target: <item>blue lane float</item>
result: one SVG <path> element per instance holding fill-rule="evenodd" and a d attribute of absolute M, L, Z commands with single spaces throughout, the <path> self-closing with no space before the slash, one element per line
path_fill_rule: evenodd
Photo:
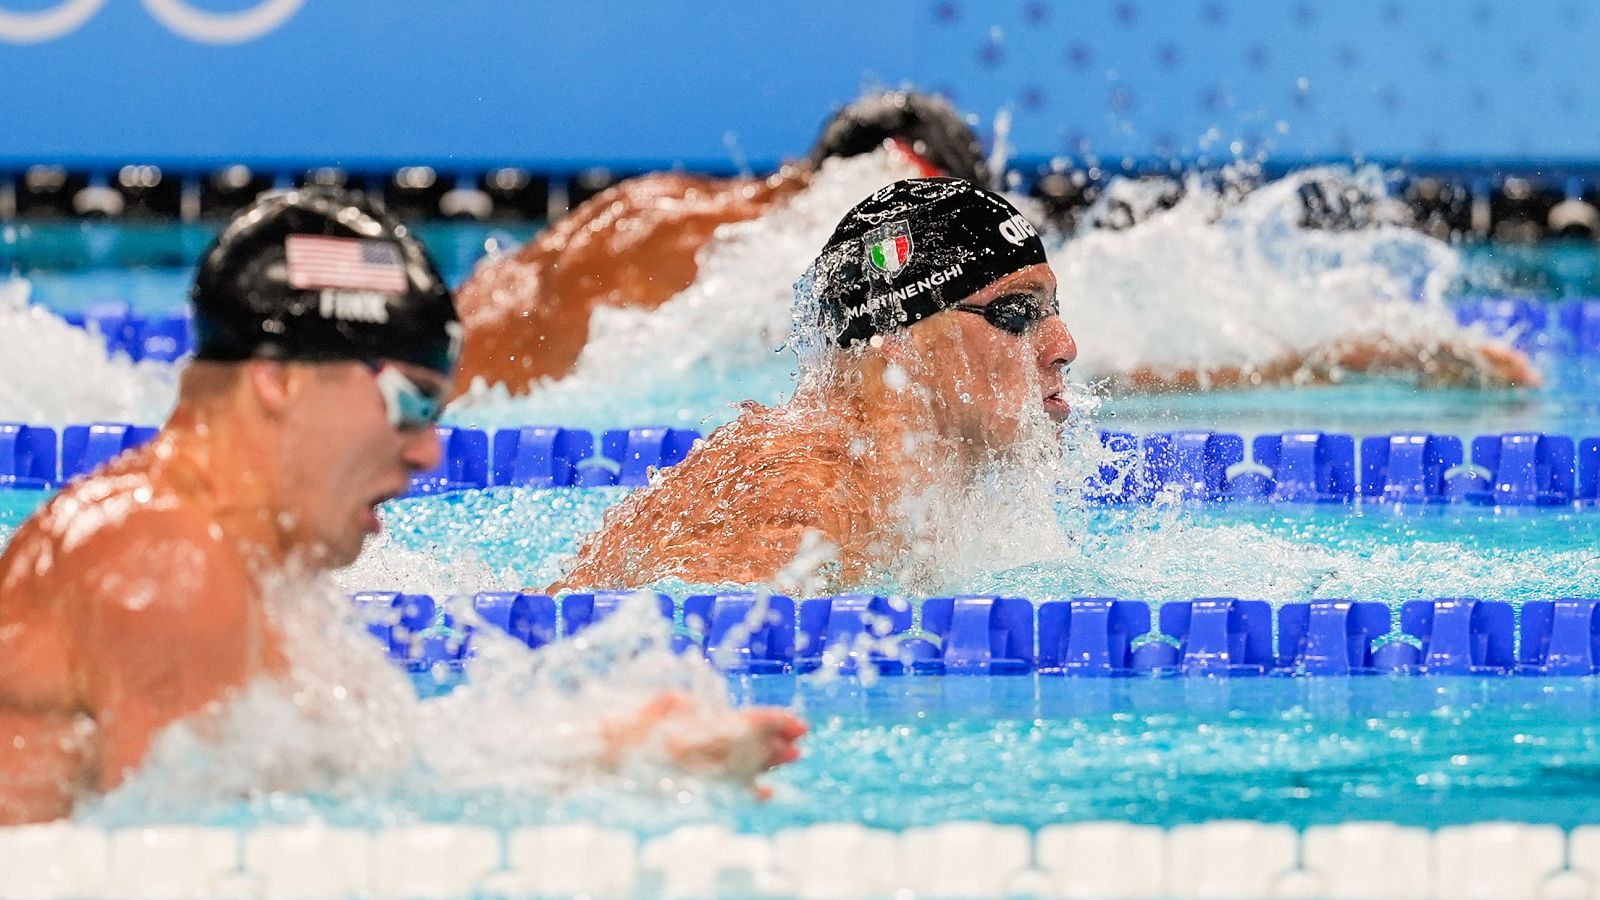
<path fill-rule="evenodd" d="M 1038 648 L 1036 658 L 1037 671 L 1041 674 L 1100 676 L 1131 675 L 1134 670 L 1134 640 L 1150 631 L 1151 609 L 1146 603 L 1110 598 L 1077 598 L 1069 600 L 1047 600 L 1037 606 Z"/>
<path fill-rule="evenodd" d="M 1445 472 L 1462 463 L 1462 445 L 1460 439 L 1453 436 L 1421 433 L 1401 433 L 1396 435 L 1368 437 L 1361 441 L 1360 468 L 1361 473 L 1360 490 L 1364 499 L 1398 503 L 1421 503 L 1442 502 L 1448 499 L 1445 489 Z"/>
<path fill-rule="evenodd" d="M 1552 601 L 1531 601 L 1524 603 L 1521 609 L 1521 644 L 1518 656 L 1519 671 L 1543 675 L 1590 675 L 1600 672 L 1600 601 L 1589 599 L 1563 599 Z"/>
<path fill-rule="evenodd" d="M 493 626 L 523 645 L 535 649 L 549 644 L 558 639 L 558 618 L 556 602 L 549 596 L 519 592 L 480 592 L 473 597 L 473 609 L 485 624 Z"/>
<path fill-rule="evenodd" d="M 63 315 L 65 321 L 102 338 L 108 356 L 125 356 L 136 362 L 146 360 L 172 363 L 192 354 L 194 346 L 193 317 L 187 313 L 166 313 L 146 315 L 132 311 L 127 304 L 119 302 L 99 302 L 91 305 L 82 311 Z"/>
<path fill-rule="evenodd" d="M 53 429 L 14 423 L 0 424 L 0 487 L 28 490 L 41 490 L 53 488 L 61 477 L 57 464 L 57 436 Z"/>
<path fill-rule="evenodd" d="M 1585 355 L 1600 354 L 1600 299 L 1586 298 L 1565 304 L 1560 308 L 1557 316 L 1561 329 L 1571 342 L 1571 349 L 1577 353 Z"/>
<path fill-rule="evenodd" d="M 408 496 L 415 496 L 481 489 L 489 487 L 489 437 L 485 432 L 475 429 L 440 427 L 437 431 L 442 450 L 440 463 L 432 470 L 414 475 L 411 480 Z"/>
<path fill-rule="evenodd" d="M 1471 453 L 1474 466 L 1488 473 L 1489 477 L 1466 492 L 1468 501 L 1497 506 L 1560 506 L 1573 504 L 1576 475 L 1576 446 L 1570 437 L 1522 433 L 1478 437 L 1473 440 Z"/>
<path fill-rule="evenodd" d="M 793 671 L 797 630 L 797 613 L 794 601 L 786 596 L 739 593 L 689 596 L 683 601 L 683 616 L 687 631 L 700 636 L 698 643 L 712 662 L 731 674 L 776 674 Z"/>
<path fill-rule="evenodd" d="M 844 595 L 835 597 L 806 599 L 800 605 L 795 646 L 797 671 L 808 672 L 821 668 L 826 661 L 836 663 L 841 671 L 853 672 L 864 660 L 884 671 L 898 673 L 907 667 L 900 653 L 891 652 L 897 642 L 893 639 L 906 634 L 914 623 L 911 605 L 902 599 L 871 595 Z M 910 654 L 919 659 L 932 658 L 937 649 L 931 642 L 921 638 Z"/>
<path fill-rule="evenodd" d="M 921 605 L 921 629 L 938 638 L 933 655 L 922 661 L 919 670 L 952 674 L 1020 674 L 1030 670 L 1034 663 L 1034 606 L 1028 599 L 977 596 L 927 598 Z"/>
<path fill-rule="evenodd" d="M 593 456 L 594 436 L 585 430 L 532 426 L 498 430 L 493 439 L 492 484 L 550 488 L 572 486 L 575 482 L 578 464 Z"/>
<path fill-rule="evenodd" d="M 1252 441 L 1252 455 L 1256 464 L 1270 472 L 1266 491 L 1259 495 L 1275 501 L 1328 503 L 1349 502 L 1355 495 L 1355 442 L 1350 435 L 1315 432 L 1290 432 L 1277 435 L 1259 435 Z"/>
<path fill-rule="evenodd" d="M 1339 504 L 1468 504 L 1498 507 L 1588 507 L 1600 504 L 1600 437 L 1574 438 L 1530 432 L 1483 435 L 1470 440 L 1470 460 L 1458 436 L 1411 432 L 1366 437 L 1357 442 L 1350 435 L 1310 431 L 1258 435 L 1252 439 L 1247 460 L 1244 439 L 1238 434 L 1184 431 L 1138 436 L 1118 431 L 1099 434 L 1107 458 L 1084 485 L 1086 499 L 1105 505 L 1148 503 L 1160 497 L 1202 504 L 1240 502 Z M 648 485 L 651 472 L 684 461 L 702 435 L 694 430 L 651 426 L 609 431 L 599 436 L 583 430 L 532 426 L 488 431 L 462 427 L 439 427 L 443 455 L 437 467 L 412 479 L 409 497 L 506 486 L 552 488 Z M 60 432 L 18 423 L 0 423 L 0 489 L 51 489 L 154 437 L 157 428 L 104 422 L 68 426 Z"/>
<path fill-rule="evenodd" d="M 1513 648 L 1515 624 L 1514 610 L 1509 603 L 1468 598 L 1452 598 L 1430 601 L 1412 601 L 1402 604 L 1400 618 L 1401 631 L 1419 642 L 1419 666 L 1429 674 L 1453 675 L 1476 674 L 1500 674 L 1513 670 L 1515 663 Z"/>
<path fill-rule="evenodd" d="M 1288 603 L 1278 608 L 1278 669 L 1314 675 L 1344 675 L 1373 673 L 1378 670 L 1374 655 L 1375 642 L 1389 635 L 1393 626 L 1391 611 L 1386 604 L 1375 602 L 1357 602 L 1346 600 L 1323 600 L 1307 603 Z"/>
<path fill-rule="evenodd" d="M 665 594 L 646 595 L 670 629 L 672 651 L 702 655 L 729 675 L 808 673 L 826 666 L 850 674 L 868 663 L 885 675 L 943 675 L 1227 678 L 1273 676 L 1341 677 L 1364 675 L 1464 676 L 1569 676 L 1600 674 L 1600 599 L 1570 598 L 1523 603 L 1519 623 L 1511 603 L 1471 598 L 1408 601 L 1395 612 L 1385 603 L 1336 599 L 1271 605 L 1255 599 L 1207 598 L 1158 604 L 1099 597 L 1044 600 L 983 596 L 929 598 L 915 605 L 900 598 L 860 595 L 794 599 L 749 593 L 694 595 L 678 603 Z M 351 596 L 361 620 L 395 662 L 415 672 L 459 667 L 476 656 L 471 643 L 478 628 L 491 627 L 534 649 L 583 632 L 614 613 L 634 592 L 602 592 L 551 596 L 528 593 L 484 592 L 469 598 L 475 624 L 459 623 L 453 609 L 419 593 L 365 592 Z"/>
<path fill-rule="evenodd" d="M 1178 672 L 1187 675 L 1221 675 L 1244 676 L 1265 674 L 1273 668 L 1275 661 L 1271 646 L 1273 625 L 1272 608 L 1266 601 L 1225 598 L 1205 598 L 1164 604 L 1159 609 L 1160 632 L 1178 642 Z"/>
<path fill-rule="evenodd" d="M 62 430 L 60 451 L 61 481 L 67 481 L 98 468 L 122 453 L 142 445 L 155 437 L 159 429 L 131 425 L 124 423 L 96 423 L 91 425 L 71 425 Z"/>

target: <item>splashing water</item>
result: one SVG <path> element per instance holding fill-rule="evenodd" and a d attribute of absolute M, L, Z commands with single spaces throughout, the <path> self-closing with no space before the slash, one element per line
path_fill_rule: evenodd
<path fill-rule="evenodd" d="M 365 632 L 344 595 L 324 577 L 285 580 L 268 591 L 269 610 L 295 668 L 281 680 L 257 679 L 234 699 L 163 731 L 137 774 L 86 812 L 93 822 L 226 821 L 247 805 L 250 821 L 297 821 L 310 814 L 366 823 L 440 814 L 442 803 L 457 818 L 507 824 L 541 821 L 593 806 L 642 825 L 703 813 L 706 805 L 735 801 L 742 789 L 668 763 L 665 741 L 716 726 L 714 717 L 731 709 L 723 678 L 701 659 L 671 652 L 669 627 L 656 611 L 653 597 L 636 596 L 578 637 L 533 652 L 481 622 L 461 603 L 450 612 L 478 628 L 468 680 L 444 696 L 424 700 Z M 624 720 L 666 690 L 691 700 L 694 714 L 663 727 L 614 765 L 603 763 L 606 723 Z"/>
<path fill-rule="evenodd" d="M 23 279 L 0 282 L 0 360 L 7 360 L 0 388 L 0 419 L 51 426 L 97 421 L 114 421 L 153 424 L 163 421 L 176 400 L 175 368 L 156 362 L 135 363 L 124 356 L 108 357 L 102 337 L 75 327 L 45 309 L 29 303 L 30 284 Z"/>
<path fill-rule="evenodd" d="M 1050 259 L 1060 279 L 1062 315 L 1079 340 L 1079 378 L 1119 374 L 1141 366 L 1235 365 L 1260 362 L 1338 338 L 1377 334 L 1435 342 L 1464 334 L 1440 300 L 1463 267 L 1456 249 L 1388 221 L 1380 212 L 1339 231 L 1302 228 L 1299 189 L 1310 182 L 1332 182 L 1382 197 L 1381 172 L 1320 169 L 1295 174 L 1246 194 L 1193 180 L 1175 207 L 1148 215 L 1131 228 L 1089 227 L 1074 237 L 1049 241 Z M 914 174 L 896 154 L 880 153 L 825 162 L 810 187 L 759 219 L 725 226 L 702 252 L 698 280 L 654 312 L 607 307 L 595 311 L 591 338 L 572 377 L 544 383 L 526 397 L 511 398 L 500 388 L 463 398 L 448 411 L 450 422 L 490 427 L 546 422 L 596 429 L 634 423 L 719 424 L 732 418 L 737 400 L 777 401 L 792 390 L 796 359 L 783 349 L 789 336 L 793 286 L 844 212 L 879 186 Z M 102 342 L 28 303 L 29 283 L 15 278 L 0 284 L 0 350 L 29 363 L 10 367 L 0 389 L 0 419 L 55 425 L 99 419 L 157 423 L 173 405 L 175 383 L 169 366 L 107 358 Z M 1102 204 L 1148 188 L 1131 181 L 1113 181 Z"/>
<path fill-rule="evenodd" d="M 1460 255 L 1448 245 L 1374 214 L 1349 229 L 1325 230 L 1302 227 L 1300 190 L 1307 185 L 1330 182 L 1382 197 L 1384 188 L 1380 171 L 1370 168 L 1353 173 L 1337 169 L 1316 169 L 1293 174 L 1236 199 L 1193 176 L 1183 197 L 1169 210 L 1152 212 L 1134 227 L 1118 230 L 1093 228 L 1052 248 L 1051 262 L 1059 277 L 1062 315 L 1077 336 L 1080 352 L 1078 371 L 1091 376 L 1125 373 L 1142 366 L 1166 368 L 1256 364 L 1323 347 L 1337 339 L 1384 336 L 1424 346 L 1464 333 L 1442 301 L 1446 290 L 1460 276 Z M 1148 201 L 1124 196 L 1149 186 L 1115 181 L 1099 203 L 1147 207 Z"/>
<path fill-rule="evenodd" d="M 614 427 L 621 423 L 723 422 L 733 417 L 732 404 L 748 398 L 772 403 L 793 389 L 794 358 L 780 351 L 788 337 L 794 282 L 845 213 L 872 190 L 915 173 L 899 154 L 882 152 L 823 162 L 810 186 L 762 218 L 723 226 L 699 255 L 699 276 L 691 286 L 654 311 L 605 306 L 594 310 L 589 341 L 569 378 L 545 382 L 526 397 L 510 398 L 501 388 L 459 399 L 449 411 L 453 421 L 506 425 L 545 421 L 585 427 Z"/>
<path fill-rule="evenodd" d="M 1456 249 L 1392 221 L 1384 203 L 1356 210 L 1340 230 L 1304 227 L 1301 188 L 1315 184 L 1384 197 L 1381 171 L 1325 168 L 1296 173 L 1247 193 L 1193 178 L 1174 207 L 1147 213 L 1132 227 L 1112 228 L 1109 216 L 1088 216 L 1090 226 L 1074 236 L 1046 240 L 1050 261 L 1059 278 L 1062 314 L 1081 350 L 1074 374 L 1083 381 L 1149 366 L 1162 369 L 1259 364 L 1328 346 L 1336 340 L 1384 337 L 1425 348 L 1480 332 L 1459 326 L 1442 299 L 1463 274 Z M 791 391 L 796 364 L 790 341 L 792 289 L 844 211 L 882 185 L 907 175 L 893 155 L 881 153 L 826 163 L 813 184 L 789 203 L 758 219 L 725 227 L 702 253 L 697 282 L 654 312 L 614 308 L 596 310 L 592 335 L 573 377 L 544 383 L 526 397 L 511 398 L 496 390 L 460 401 L 449 412 L 456 422 L 498 425 L 540 420 L 609 428 L 622 421 L 719 424 L 732 418 L 735 401 L 777 402 Z M 1099 203 L 1151 208 L 1148 184 L 1114 179 Z"/>

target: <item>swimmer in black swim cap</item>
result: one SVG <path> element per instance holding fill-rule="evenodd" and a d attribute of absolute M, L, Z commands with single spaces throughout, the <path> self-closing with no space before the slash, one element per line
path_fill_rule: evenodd
<path fill-rule="evenodd" d="M 464 392 L 480 379 L 488 385 L 503 384 L 511 394 L 524 393 L 540 379 L 563 377 L 571 372 L 588 341 L 591 314 L 599 307 L 653 310 L 687 288 L 698 278 L 701 252 L 724 225 L 762 217 L 810 187 L 824 161 L 880 152 L 887 176 L 861 186 L 862 192 L 899 177 L 946 174 L 986 184 L 990 177 L 978 137 L 952 106 L 936 96 L 907 91 L 870 94 L 846 106 L 825 124 L 807 160 L 785 165 L 768 177 L 709 178 L 681 172 L 661 172 L 630 178 L 588 199 L 513 255 L 485 262 L 459 290 L 458 303 L 468 331 L 457 386 Z M 788 274 L 773 270 L 773 281 L 752 286 L 752 296 L 784 297 Z M 873 177 L 869 165 L 843 177 Z"/>
<path fill-rule="evenodd" d="M 208 362 L 239 362 L 253 358 L 304 362 L 363 361 L 373 368 L 388 406 L 392 425 L 426 426 L 437 420 L 445 398 L 437 391 L 427 391 L 384 360 L 419 367 L 448 378 L 454 371 L 462 336 L 451 293 L 418 240 L 378 204 L 358 193 L 332 188 L 302 188 L 265 196 L 236 216 L 203 255 L 191 293 L 197 336 L 196 360 Z"/>
<path fill-rule="evenodd" d="M 877 191 L 845 215 L 811 269 L 812 286 L 829 335 L 844 348 L 884 332 L 909 326 L 947 308 L 980 313 L 995 327 L 1019 335 L 1044 318 L 1056 315 L 1055 299 L 1010 295 L 980 308 L 963 303 L 966 298 L 1007 275 L 1047 263 L 1045 249 L 1033 225 L 1005 199 L 959 178 L 927 178 L 901 181 Z"/>
<path fill-rule="evenodd" d="M 17 738 L 0 742 L 0 826 L 64 817 L 81 801 L 116 787 L 142 762 L 155 735 L 175 721 L 222 707 L 246 687 L 295 689 L 296 654 L 381 654 L 378 644 L 321 627 L 323 613 L 312 613 L 310 629 L 300 604 L 321 604 L 339 592 L 331 583 L 304 580 L 354 561 L 367 537 L 381 530 L 377 506 L 406 492 L 412 476 L 440 465 L 442 448 L 432 424 L 453 368 L 455 318 L 449 293 L 418 242 L 374 203 L 350 193 L 306 189 L 265 197 L 229 224 L 201 262 L 194 291 L 201 350 L 182 370 L 177 405 L 155 440 L 70 483 L 16 531 L 0 557 L 0 661 L 29 660 L 27 665 L 0 665 L 0 729 Z M 620 764 L 639 745 L 663 749 L 685 769 L 746 782 L 795 756 L 804 725 L 783 710 L 708 708 L 668 692 L 635 711 L 613 710 L 599 723 L 600 766 Z"/>
<path fill-rule="evenodd" d="M 651 486 L 627 498 L 584 543 L 575 565 L 551 591 L 601 585 L 642 586 L 669 579 L 692 583 L 765 582 L 780 592 L 853 590 L 891 583 L 910 591 L 936 588 L 916 580 L 944 527 L 964 525 L 927 516 L 931 491 L 961 491 L 987 473 L 1060 457 L 1059 425 L 1070 413 L 1063 379 L 1077 347 L 1057 312 L 1056 279 L 1032 226 L 1003 198 L 958 178 L 903 179 L 873 194 L 847 213 L 797 289 L 796 305 L 822 333 L 804 352 L 802 374 L 790 401 L 770 410 L 747 402 L 744 412 Z M 795 584 L 796 572 L 816 579 Z"/>
<path fill-rule="evenodd" d="M 941 174 L 965 179 L 979 185 L 989 185 L 991 177 L 980 140 L 965 118 L 941 96 L 912 91 L 892 91 L 865 96 L 845 106 L 825 124 L 810 155 L 812 165 L 819 165 L 827 158 L 846 158 L 875 151 L 887 141 L 895 141 L 925 164 L 927 175 Z"/>

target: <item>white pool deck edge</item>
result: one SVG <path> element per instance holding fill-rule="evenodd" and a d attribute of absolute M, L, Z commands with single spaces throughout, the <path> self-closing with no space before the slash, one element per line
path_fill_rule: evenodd
<path fill-rule="evenodd" d="M 1222 821 L 1166 828 L 1105 821 L 1057 825 L 1038 829 L 963 820 L 896 832 L 840 822 L 794 828 L 767 835 L 736 834 L 716 825 L 689 825 L 642 841 L 629 831 L 582 824 L 499 829 L 469 825 L 423 824 L 370 830 L 309 825 L 230 828 L 167 826 L 106 829 L 69 823 L 0 828 L 0 898 L 442 898 L 491 896 L 690 897 L 717 895 L 810 898 L 890 897 L 1187 898 L 1382 898 L 1600 900 L 1600 825 L 1566 830 L 1555 826 L 1497 822 L 1427 829 L 1374 821 L 1296 828 L 1245 821 Z"/>

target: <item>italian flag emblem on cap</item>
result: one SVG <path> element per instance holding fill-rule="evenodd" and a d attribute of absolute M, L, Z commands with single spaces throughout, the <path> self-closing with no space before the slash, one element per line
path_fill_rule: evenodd
<path fill-rule="evenodd" d="M 899 271 L 907 264 L 912 252 L 912 242 L 908 222 L 896 222 L 874 231 L 863 238 L 866 249 L 866 261 L 876 270 L 888 275 L 893 275 Z"/>

